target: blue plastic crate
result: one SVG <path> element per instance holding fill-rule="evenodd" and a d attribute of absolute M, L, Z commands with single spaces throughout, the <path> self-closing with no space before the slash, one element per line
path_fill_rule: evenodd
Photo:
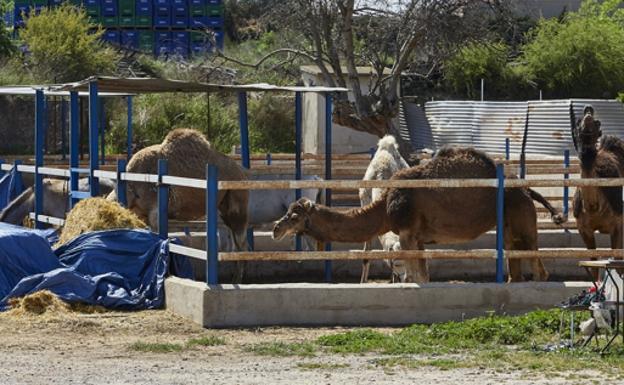
<path fill-rule="evenodd" d="M 101 3 L 101 1 L 99 0 L 83 0 L 83 3 L 85 7 L 99 7 Z"/>
<path fill-rule="evenodd" d="M 136 0 L 135 6 L 136 12 L 136 16 L 152 16 L 153 9 L 152 2 L 151 0 Z"/>
<path fill-rule="evenodd" d="M 174 4 L 172 8 L 173 14 L 175 16 L 188 16 L 189 12 L 189 8 L 188 5 L 184 4 Z"/>
<path fill-rule="evenodd" d="M 153 23 L 155 28 L 169 28 L 171 25 L 171 17 L 168 15 L 162 16 L 164 15 L 158 15 L 154 17 L 154 19 Z"/>
<path fill-rule="evenodd" d="M 119 31 L 113 30 L 106 30 L 102 37 L 104 41 L 110 43 L 119 45 L 120 43 L 120 35 Z"/>
<path fill-rule="evenodd" d="M 49 0 L 48 4 L 52 7 L 56 6 L 60 6 L 65 0 Z"/>
<path fill-rule="evenodd" d="M 222 17 L 216 17 L 208 16 L 207 19 L 207 23 L 206 25 L 211 28 L 219 28 L 223 27 L 224 21 Z"/>
<path fill-rule="evenodd" d="M 123 30 L 121 34 L 121 42 L 122 46 L 137 49 L 139 48 L 139 35 L 138 31 L 134 30 Z"/>
<path fill-rule="evenodd" d="M 191 6 L 205 6 L 207 4 L 206 1 L 207 0 L 189 0 Z"/>
<path fill-rule="evenodd" d="M 117 0 L 101 0 L 101 4 L 110 6 L 114 6 L 117 7 L 118 5 L 118 4 Z"/>
<path fill-rule="evenodd" d="M 190 46 L 191 50 L 191 54 L 196 55 L 202 55 L 209 52 L 212 52 L 212 47 L 209 43 L 197 42 L 193 42 Z"/>
<path fill-rule="evenodd" d="M 25 25 L 23 15 L 28 16 L 28 15 L 30 11 L 30 5 L 28 4 L 15 4 L 14 8 L 14 12 L 13 19 L 15 28 L 16 27 L 22 27 Z"/>
<path fill-rule="evenodd" d="M 222 4 L 222 1 L 220 0 L 207 0 L 207 4 L 210 5 L 218 5 Z"/>
<path fill-rule="evenodd" d="M 154 12 L 155 16 L 167 16 L 171 15 L 171 7 L 168 5 L 163 5 L 159 4 L 154 6 Z"/>
<path fill-rule="evenodd" d="M 189 23 L 191 28 L 206 28 L 208 25 L 208 17 L 206 16 L 192 16 Z"/>
<path fill-rule="evenodd" d="M 116 4 L 105 4 L 103 3 L 101 7 L 101 16 L 105 17 L 110 16 L 108 17 L 114 16 L 118 16 L 118 8 Z"/>
<path fill-rule="evenodd" d="M 189 25 L 189 18 L 185 16 L 175 16 L 171 18 L 171 25 L 172 27 L 181 28 L 187 28 Z"/>

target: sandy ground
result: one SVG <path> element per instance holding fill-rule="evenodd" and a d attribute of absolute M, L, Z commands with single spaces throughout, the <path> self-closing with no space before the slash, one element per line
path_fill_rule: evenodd
<path fill-rule="evenodd" d="M 430 366 L 412 369 L 390 368 L 375 365 L 375 355 L 348 355 L 318 354 L 313 357 L 279 357 L 259 356 L 246 350 L 249 346 L 263 342 L 282 342 L 310 341 L 320 335 L 348 330 L 344 328 L 271 328 L 236 330 L 207 330 L 166 311 L 146 311 L 137 313 L 65 314 L 50 316 L 12 317 L 0 314 L 0 384 L 16 384 L 287 384 L 323 385 L 328 384 L 473 384 L 477 385 L 494 384 L 579 384 L 596 382 L 569 377 L 564 373 L 552 378 L 521 371 L 501 372 L 466 369 L 442 370 Z M 182 343 L 201 336 L 218 336 L 227 341 L 225 345 L 205 347 L 201 346 L 168 353 L 138 352 L 129 347 L 136 342 L 161 343 L 165 342 Z M 597 377 L 599 384 L 608 379 Z"/>

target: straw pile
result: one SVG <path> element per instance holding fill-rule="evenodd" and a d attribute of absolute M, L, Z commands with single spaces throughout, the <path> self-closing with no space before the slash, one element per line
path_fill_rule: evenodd
<path fill-rule="evenodd" d="M 135 228 L 146 228 L 145 223 L 139 219 L 136 215 L 116 202 L 97 197 L 83 200 L 76 205 L 69 213 L 66 220 L 58 242 L 56 246 L 64 244 L 81 234 L 93 231 L 112 229 Z"/>
<path fill-rule="evenodd" d="M 9 305 L 11 309 L 7 312 L 7 315 L 17 317 L 48 314 L 60 314 L 70 312 L 70 306 L 61 300 L 51 292 L 47 290 L 43 290 L 18 298 L 13 298 L 9 300 Z"/>

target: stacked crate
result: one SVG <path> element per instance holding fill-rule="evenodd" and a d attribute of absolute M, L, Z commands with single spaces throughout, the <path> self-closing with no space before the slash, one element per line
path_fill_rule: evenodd
<path fill-rule="evenodd" d="M 176 54 L 185 57 L 192 55 L 204 55 L 216 49 L 223 49 L 223 0 L 68 0 L 73 4 L 83 7 L 93 24 L 101 24 L 106 29 L 102 39 L 112 44 L 151 53 L 157 56 Z M 67 0 L 16 0 L 13 16 L 14 27 L 19 28 L 24 26 L 22 15 L 38 11 L 43 6 L 58 6 Z M 211 31 L 215 33 L 216 47 L 208 37 Z"/>

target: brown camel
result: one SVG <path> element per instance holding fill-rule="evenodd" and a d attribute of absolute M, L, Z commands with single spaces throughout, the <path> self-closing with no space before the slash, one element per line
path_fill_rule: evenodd
<path fill-rule="evenodd" d="M 218 169 L 218 180 L 247 180 L 247 174 L 235 161 L 213 149 L 210 144 L 199 131 L 188 129 L 175 129 L 168 134 L 160 145 L 155 145 L 142 149 L 133 156 L 127 166 L 127 172 L 157 174 L 158 159 L 166 159 L 168 163 L 168 175 L 204 179 L 206 175 L 206 164 L 215 164 Z M 248 220 L 248 190 L 225 190 L 218 193 L 217 203 L 221 219 L 233 231 L 235 247 L 239 251 L 246 251 L 247 247 L 246 231 Z M 197 220 L 205 217 L 205 190 L 187 187 L 174 186 L 170 188 L 168 214 L 170 219 L 185 220 Z M 146 221 L 151 228 L 156 228 L 158 207 L 157 196 L 157 187 L 153 184 L 137 182 L 128 182 L 127 187 L 128 208 Z M 234 281 L 241 282 L 243 271 L 240 263 Z"/>
<path fill-rule="evenodd" d="M 611 249 L 622 249 L 623 245 L 622 230 L 623 223 L 622 206 L 622 187 L 578 187 L 574 195 L 573 208 L 578 230 L 585 244 L 588 249 L 595 249 L 596 245 L 594 233 L 597 231 L 604 234 L 611 234 Z M 577 126 L 573 131 L 574 144 L 578 152 L 581 165 L 581 178 L 621 178 L 624 174 L 624 141 L 614 136 L 604 136 L 597 149 L 597 142 L 601 135 L 600 121 L 594 118 L 594 110 L 592 106 L 585 106 L 584 111 L 584 117 L 577 122 Z"/>
<path fill-rule="evenodd" d="M 472 240 L 496 226 L 496 190 L 492 188 L 390 188 L 378 200 L 362 208 L 339 211 L 302 199 L 292 204 L 287 213 L 275 226 L 273 236 L 278 239 L 288 234 L 303 233 L 325 242 L 365 242 L 375 236 L 391 231 L 399 235 L 402 250 L 417 249 L 422 250 L 426 244 L 450 244 Z M 392 176 L 393 180 L 404 179 L 496 178 L 496 164 L 485 153 L 469 148 L 444 148 L 433 159 L 425 164 L 401 170 Z M 537 200 L 550 210 L 554 223 L 560 223 L 564 220 L 541 195 L 531 189 L 509 188 L 505 193 L 504 243 L 506 249 L 525 250 L 537 250 L 537 218 L 533 199 Z M 414 271 L 415 282 L 427 282 L 429 278 L 427 261 L 423 259 L 410 259 L 407 267 Z M 534 280 L 546 280 L 548 275 L 540 259 L 531 259 Z M 509 260 L 510 281 L 522 281 L 521 260 Z"/>

